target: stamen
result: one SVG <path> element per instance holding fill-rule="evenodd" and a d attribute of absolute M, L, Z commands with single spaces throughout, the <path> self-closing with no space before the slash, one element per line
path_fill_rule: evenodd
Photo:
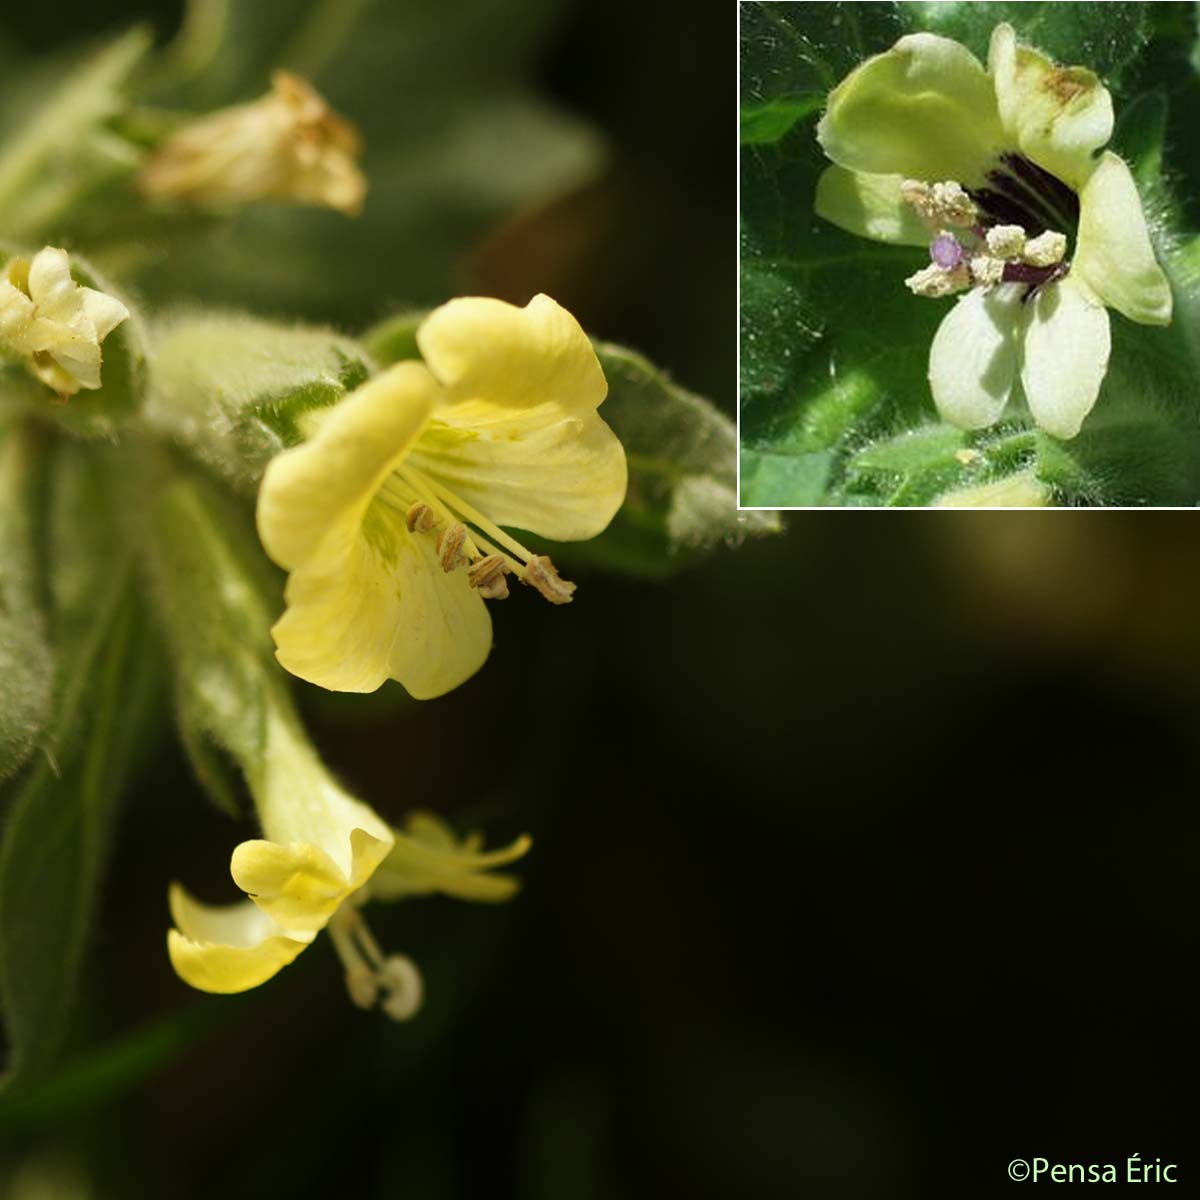
<path fill-rule="evenodd" d="M 479 590 L 481 596 L 487 599 L 503 599 L 508 597 L 509 591 L 505 578 L 505 574 L 508 568 L 505 556 L 498 554 L 490 554 L 468 569 L 468 581 L 470 586 Z"/>
<path fill-rule="evenodd" d="M 456 523 L 447 527 L 439 536 L 436 547 L 444 573 L 449 573 L 470 561 L 463 549 L 467 536 L 466 527 L 461 523 Z"/>
<path fill-rule="evenodd" d="M 522 582 L 537 589 L 542 596 L 553 604 L 565 604 L 571 601 L 576 585 L 561 578 L 548 556 L 532 556 L 521 575 Z"/>
<path fill-rule="evenodd" d="M 329 922 L 328 928 L 338 954 L 346 968 L 346 984 L 353 1004 L 364 1009 L 372 1009 L 377 1003 L 390 1018 L 397 1021 L 409 1019 L 419 1010 L 423 996 L 423 984 L 419 970 L 409 958 L 399 955 L 385 956 L 366 923 L 358 912 L 344 905 Z"/>
<path fill-rule="evenodd" d="M 406 527 L 409 532 L 429 532 L 436 524 L 436 517 L 428 504 L 418 500 L 411 505 L 406 515 Z"/>
<path fill-rule="evenodd" d="M 937 182 L 931 185 L 912 179 L 901 182 L 901 198 L 913 207 L 920 217 L 936 227 L 946 225 L 969 228 L 977 222 L 978 214 L 970 195 L 955 181 Z"/>
<path fill-rule="evenodd" d="M 345 969 L 345 983 L 352 1002 L 359 1008 L 368 1009 L 373 1008 L 378 998 L 380 987 L 376 971 L 369 965 L 354 943 L 354 934 L 362 919 L 351 910 L 344 917 L 340 910 L 329 923 L 328 928 L 332 941 Z"/>

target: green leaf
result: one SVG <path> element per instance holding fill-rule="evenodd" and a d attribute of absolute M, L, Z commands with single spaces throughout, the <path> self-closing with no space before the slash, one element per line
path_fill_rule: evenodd
<path fill-rule="evenodd" d="M 609 395 L 599 411 L 624 445 L 630 472 L 626 502 L 607 531 L 595 540 L 561 547 L 562 558 L 651 575 L 664 575 L 722 545 L 737 546 L 745 537 L 778 532 L 782 526 L 776 513 L 738 512 L 736 493 L 736 432 L 733 422 L 708 401 L 682 388 L 640 354 L 605 342 L 595 346 L 609 383 Z"/>
<path fill-rule="evenodd" d="M 260 765 L 264 756 L 268 701 L 285 690 L 286 676 L 275 660 L 270 630 L 279 608 L 280 580 L 261 551 L 247 507 L 196 471 L 182 470 L 165 455 L 152 462 L 145 481 L 145 548 L 156 612 L 167 645 L 175 683 L 176 712 L 182 740 L 198 777 L 218 806 L 236 815 L 240 787 L 229 760 L 245 771 Z"/>
<path fill-rule="evenodd" d="M 14 773 L 28 757 L 48 717 L 52 691 L 53 661 L 46 635 L 45 618 L 38 586 L 38 567 L 35 554 L 35 509 L 42 498 L 40 462 L 45 440 L 34 430 L 19 425 L 0 431 L 0 677 L 4 682 L 4 701 L 0 708 L 0 781 Z"/>
<path fill-rule="evenodd" d="M 1095 71 L 1111 86 L 1120 85 L 1125 71 L 1134 63 L 1150 36 L 1154 4 L 1123 2 L 1119 0 L 1077 0 L 1071 3 L 1042 0 L 1035 2 L 994 2 L 990 0 L 934 0 L 904 5 L 920 27 L 963 42 L 985 63 L 992 30 L 1000 22 L 1009 22 L 1020 38 L 1066 66 L 1085 66 Z"/>
<path fill-rule="evenodd" d="M 871 51 L 894 41 L 907 31 L 897 5 L 877 3 L 823 3 L 817 20 L 795 21 L 788 8 L 768 0 L 740 5 L 741 61 L 741 139 L 743 144 L 764 144 L 778 141 L 799 121 L 814 114 L 824 106 L 826 96 L 844 74 Z M 816 5 L 804 4 L 795 7 L 812 8 Z"/>
<path fill-rule="evenodd" d="M 73 446 L 61 449 L 53 464 L 49 550 L 53 634 L 57 652 L 53 713 L 42 754 L 18 781 L 0 843 L 0 998 L 9 1040 L 6 1087 L 33 1081 L 50 1065 L 61 1039 L 80 968 L 94 900 L 123 781 L 142 743 L 157 679 L 157 658 L 142 625 L 127 545 L 111 523 L 96 518 L 111 509 L 112 494 L 106 482 L 106 454 Z"/>
<path fill-rule="evenodd" d="M 296 421 L 303 412 L 330 404 L 365 380 L 373 364 L 361 345 L 326 328 L 282 325 L 245 315 L 193 314 L 168 322 L 156 331 L 153 394 L 146 413 L 149 422 L 244 490 L 253 487 L 268 459 L 303 438 Z"/>
<path fill-rule="evenodd" d="M 127 105 L 124 93 L 129 77 L 150 47 L 152 37 L 146 29 L 135 29 L 102 47 L 47 69 L 36 64 L 23 75 L 6 81 L 4 127 L 6 135 L 0 146 L 0 226 L 6 239 L 41 244 L 61 231 L 68 213 L 84 204 L 90 194 L 133 172 L 140 160 L 136 150 L 110 130 L 107 123 Z"/>
<path fill-rule="evenodd" d="M 529 539 L 562 561 L 662 577 L 720 545 L 737 545 L 747 536 L 778 532 L 781 527 L 776 514 L 736 511 L 736 434 L 734 424 L 708 401 L 681 388 L 640 354 L 609 343 L 593 342 L 610 388 L 599 412 L 625 446 L 630 481 L 624 505 L 606 531 L 590 542 L 542 544 L 535 536 Z M 426 313 L 409 312 L 388 319 L 365 333 L 363 340 L 380 363 L 419 358 L 415 332 Z"/>
<path fill-rule="evenodd" d="M 857 239 L 815 217 L 813 199 L 818 178 L 828 164 L 815 141 L 813 115 L 800 120 L 777 142 L 742 147 L 742 501 L 757 504 L 911 505 L 929 503 L 947 490 L 990 482 L 1018 470 L 1033 470 L 1061 505 L 1193 505 L 1200 500 L 1200 432 L 1193 381 L 1200 375 L 1200 283 L 1190 251 L 1178 228 L 1183 207 L 1162 182 L 1176 177 L 1171 155 L 1169 93 L 1156 81 L 1152 91 L 1119 108 L 1114 146 L 1130 159 L 1140 186 L 1157 252 L 1175 291 L 1175 319 L 1169 328 L 1140 327 L 1111 312 L 1113 346 L 1110 367 L 1095 409 L 1077 438 L 1059 443 L 1037 431 L 1018 389 L 998 428 L 969 436 L 939 425 L 926 377 L 930 342 L 949 304 L 912 297 L 902 281 L 926 261 L 923 251 Z M 995 21 L 1010 18 L 1025 37 L 1068 63 L 1084 63 L 1121 79 L 1141 78 L 1143 51 L 1153 63 L 1170 60 L 1170 49 L 1146 42 L 1152 27 L 1147 5 L 980 4 L 859 5 L 860 31 L 846 32 L 837 58 L 828 45 L 837 37 L 817 4 L 774 5 L 772 17 L 830 63 L 844 63 L 849 47 L 866 54 L 886 49 L 891 37 L 863 41 L 864 16 L 891 17 L 961 38 L 981 53 Z M 765 83 L 758 93 L 763 105 L 775 99 Z"/>

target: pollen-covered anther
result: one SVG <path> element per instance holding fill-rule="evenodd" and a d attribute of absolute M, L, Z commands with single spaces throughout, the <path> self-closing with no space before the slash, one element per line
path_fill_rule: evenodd
<path fill-rule="evenodd" d="M 561 578 L 549 557 L 545 556 L 534 556 L 527 563 L 521 575 L 522 582 L 535 588 L 547 600 L 553 604 L 563 604 L 571 602 L 577 585 Z"/>
<path fill-rule="evenodd" d="M 477 589 L 480 595 L 486 599 L 503 599 L 508 597 L 509 591 L 505 575 L 508 566 L 503 555 L 491 554 L 478 561 L 468 569 L 468 582 L 471 587 Z"/>
<path fill-rule="evenodd" d="M 383 998 L 380 1005 L 381 1009 L 391 1020 L 402 1021 L 412 1018 L 420 1008 L 423 1000 L 423 982 L 421 974 L 413 962 L 405 956 L 391 955 L 384 960 L 377 972 L 378 983 L 383 992 Z"/>
<path fill-rule="evenodd" d="M 966 264 L 960 263 L 949 271 L 933 263 L 931 265 L 913 274 L 905 280 L 906 285 L 916 295 L 931 298 L 939 298 L 969 289 L 972 284 L 971 274 Z"/>
<path fill-rule="evenodd" d="M 465 526 L 460 522 L 448 526 L 439 536 L 436 549 L 444 572 L 449 573 L 470 561 L 463 548 L 468 533 Z"/>
<path fill-rule="evenodd" d="M 432 529 L 437 523 L 436 517 L 429 505 L 421 501 L 415 501 L 408 510 L 406 516 L 406 527 L 409 532 L 425 533 Z"/>
<path fill-rule="evenodd" d="M 988 288 L 997 284 L 1003 279 L 1005 263 L 1003 259 L 986 254 L 979 254 L 972 257 L 970 261 L 970 274 L 975 283 Z"/>
<path fill-rule="evenodd" d="M 1039 236 L 1029 240 L 1024 247 L 1023 260 L 1026 264 L 1037 267 L 1048 267 L 1060 263 L 1064 258 L 1067 247 L 1067 239 L 1065 235 L 1058 232 L 1047 230 Z"/>
<path fill-rule="evenodd" d="M 1021 225 L 996 225 L 986 231 L 987 247 L 993 257 L 1003 260 L 1020 258 L 1026 247 L 1026 233 Z"/>
<path fill-rule="evenodd" d="M 905 180 L 901 186 L 901 198 L 913 208 L 920 217 L 934 226 L 946 225 L 969 229 L 978 223 L 978 209 L 966 191 L 955 181 L 938 182 L 931 185 L 917 180 Z"/>

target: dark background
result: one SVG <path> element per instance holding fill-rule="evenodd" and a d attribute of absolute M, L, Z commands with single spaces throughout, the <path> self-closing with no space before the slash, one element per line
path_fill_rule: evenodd
<path fill-rule="evenodd" d="M 304 695 L 319 742 L 337 771 L 388 817 L 425 805 L 501 839 L 528 829 L 536 839 L 518 900 L 498 910 L 433 898 L 368 912 L 384 945 L 411 953 L 427 972 L 428 1004 L 414 1023 L 398 1026 L 349 1006 L 327 938 L 266 986 L 239 998 L 199 997 L 173 978 L 164 951 L 167 878 L 228 899 L 227 854 L 246 832 L 209 808 L 168 741 L 147 765 L 119 832 L 74 1042 L 59 1078 L 2 1115 L 6 1161 L 65 1161 L 100 1198 L 245 1196 L 584 1199 L 606 1197 L 977 1196 L 1001 1191 L 1011 1158 L 1072 1162 L 1176 1161 L 1182 1183 L 1200 1178 L 1194 1147 L 1195 756 L 1200 578 L 1189 517 L 1053 514 L 797 514 L 782 537 L 732 551 L 662 584 L 589 576 L 568 610 L 514 602 L 499 614 L 494 658 L 475 680 L 439 702 Z M 537 66 L 548 91 L 607 130 L 616 151 L 610 172 L 585 193 L 507 227 L 464 260 L 464 281 L 505 295 L 523 291 L 539 236 L 569 231 L 552 289 L 591 329 L 636 346 L 732 411 L 734 367 L 733 5 L 614 2 L 568 9 Z M 74 25 L 49 5 L 4 18 L 35 47 L 128 16 L 136 6 L 91 4 Z M 166 29 L 172 6 L 140 5 Z"/>

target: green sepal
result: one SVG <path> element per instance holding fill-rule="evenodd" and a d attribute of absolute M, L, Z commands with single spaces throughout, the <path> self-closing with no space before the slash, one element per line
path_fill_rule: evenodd
<path fill-rule="evenodd" d="M 155 331 L 154 392 L 146 411 L 149 422 L 243 490 L 255 486 L 269 458 L 304 439 L 299 421 L 307 411 L 331 405 L 373 373 L 373 362 L 360 343 L 320 326 L 282 325 L 247 315 L 197 313 L 167 321 Z"/>
<path fill-rule="evenodd" d="M 111 522 L 96 519 L 113 506 L 111 454 L 106 449 L 65 444 L 54 456 L 49 487 L 48 550 L 51 624 L 57 658 L 51 719 L 37 756 L 14 783 L 0 850 L 0 998 L 10 1047 L 3 1084 L 7 1089 L 36 1079 L 52 1062 L 62 1037 L 81 966 L 94 901 L 124 780 L 145 745 L 159 706 L 154 703 L 160 671 L 156 645 L 146 637 L 127 542 Z"/>

